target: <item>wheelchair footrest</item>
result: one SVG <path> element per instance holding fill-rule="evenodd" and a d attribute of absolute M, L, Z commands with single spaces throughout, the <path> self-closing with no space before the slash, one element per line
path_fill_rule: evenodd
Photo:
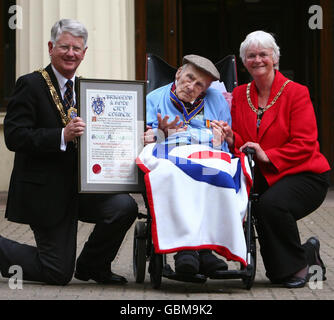
<path fill-rule="evenodd" d="M 211 279 L 238 279 L 243 278 L 247 276 L 247 274 L 246 270 L 227 270 L 223 271 L 217 271 L 213 274 L 208 277 Z"/>
<path fill-rule="evenodd" d="M 194 275 L 184 274 L 177 273 L 173 271 L 169 264 L 165 264 L 162 271 L 162 276 L 172 280 L 180 281 L 185 282 L 199 283 L 203 283 L 206 282 L 207 279 L 208 278 L 203 275 L 199 274 Z"/>

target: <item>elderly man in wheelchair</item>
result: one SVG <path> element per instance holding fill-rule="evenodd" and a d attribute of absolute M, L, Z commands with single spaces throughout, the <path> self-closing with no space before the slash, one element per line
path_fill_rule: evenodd
<path fill-rule="evenodd" d="M 243 213 L 247 205 L 247 188 L 245 162 L 241 165 L 239 159 L 235 159 L 229 152 L 225 138 L 224 127 L 231 124 L 230 107 L 221 92 L 210 87 L 212 82 L 220 79 L 220 74 L 214 64 L 206 58 L 195 55 L 188 55 L 183 58 L 183 63 L 176 73 L 174 82 L 154 90 L 147 95 L 147 130 L 144 135 L 145 147 L 139 158 L 139 166 L 146 174 L 145 181 L 152 219 L 152 238 L 156 252 L 161 253 L 177 252 L 174 256 L 176 273 L 188 275 L 200 274 L 214 278 L 217 273 L 228 269 L 227 264 L 211 251 L 213 251 L 229 259 L 239 261 L 245 265 L 245 243 L 243 236 L 242 223 Z"/>

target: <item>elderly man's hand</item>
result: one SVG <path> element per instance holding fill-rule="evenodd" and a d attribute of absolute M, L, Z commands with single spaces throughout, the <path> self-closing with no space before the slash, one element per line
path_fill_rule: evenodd
<path fill-rule="evenodd" d="M 176 132 L 186 131 L 188 127 L 184 126 L 183 128 L 183 124 L 182 120 L 179 124 L 176 124 L 180 121 L 180 117 L 178 116 L 176 116 L 174 120 L 168 123 L 169 117 L 167 114 L 163 119 L 160 113 L 157 114 L 158 122 L 158 129 L 161 130 L 164 134 L 166 138 L 170 135 L 175 133 Z"/>

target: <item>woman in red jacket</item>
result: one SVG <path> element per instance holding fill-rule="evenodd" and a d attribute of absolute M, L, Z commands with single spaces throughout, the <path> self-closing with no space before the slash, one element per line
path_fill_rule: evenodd
<path fill-rule="evenodd" d="M 253 147 L 256 152 L 255 160 L 256 164 L 255 189 L 260 195 L 259 202 L 254 206 L 261 253 L 266 270 L 267 277 L 274 283 L 280 283 L 289 288 L 303 287 L 309 279 L 309 266 L 316 264 L 320 265 L 324 280 L 326 270 L 319 253 L 320 243 L 316 237 L 309 238 L 302 246 L 296 221 L 311 213 L 320 206 L 325 198 L 329 184 L 329 173 L 330 167 L 325 157 L 320 153 L 317 138 L 317 126 L 314 111 L 307 88 L 284 77 L 278 70 L 280 50 L 271 34 L 261 31 L 256 31 L 249 34 L 241 45 L 240 54 L 243 63 L 254 80 L 248 84 L 237 87 L 233 93 L 232 110 L 232 129 L 224 123 L 226 139 L 232 152 L 240 152 L 246 147 Z"/>

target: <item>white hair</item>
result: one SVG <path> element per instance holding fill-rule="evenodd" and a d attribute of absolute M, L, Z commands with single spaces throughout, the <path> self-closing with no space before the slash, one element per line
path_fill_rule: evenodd
<path fill-rule="evenodd" d="M 262 31 L 254 31 L 246 36 L 245 40 L 241 43 L 240 48 L 240 57 L 245 65 L 246 56 L 246 52 L 249 48 L 249 47 L 254 45 L 260 47 L 260 48 L 271 49 L 273 50 L 273 58 L 275 62 L 274 68 L 278 70 L 278 66 L 280 57 L 280 49 L 275 40 L 272 34 Z"/>
<path fill-rule="evenodd" d="M 84 25 L 78 21 L 70 19 L 64 19 L 57 21 L 54 25 L 51 30 L 51 37 L 50 41 L 55 45 L 60 36 L 63 32 L 68 32 L 74 36 L 75 37 L 79 37 L 83 38 L 85 49 L 87 46 L 88 32 Z"/>

